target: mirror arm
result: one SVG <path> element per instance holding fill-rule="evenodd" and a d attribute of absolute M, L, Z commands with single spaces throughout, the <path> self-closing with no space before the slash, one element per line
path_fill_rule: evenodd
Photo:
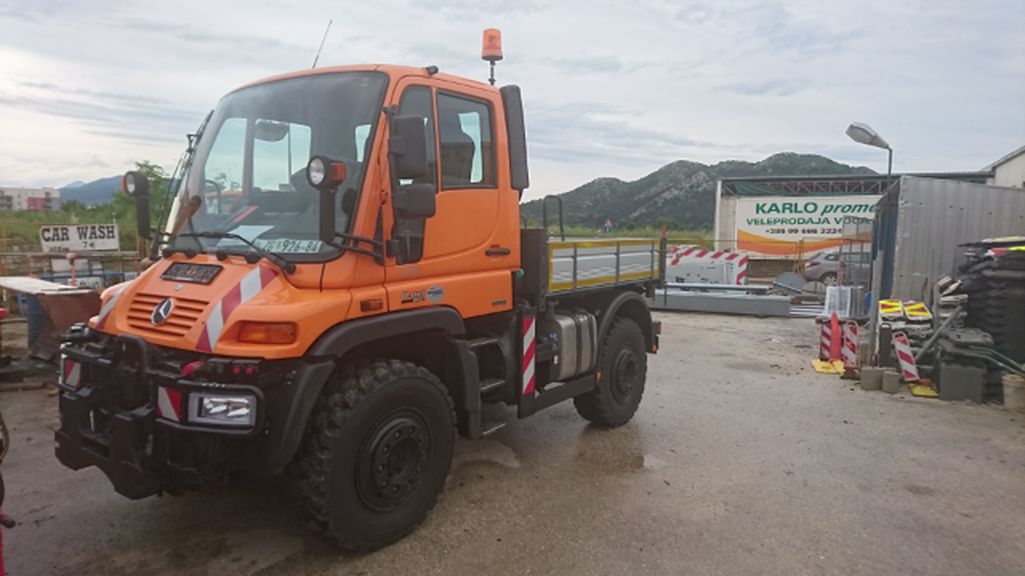
<path fill-rule="evenodd" d="M 320 240 L 326 244 L 333 244 L 336 233 L 335 228 L 335 218 L 334 209 L 336 189 L 332 188 L 321 188 L 319 196 L 320 205 L 319 210 L 320 221 L 319 227 Z"/>

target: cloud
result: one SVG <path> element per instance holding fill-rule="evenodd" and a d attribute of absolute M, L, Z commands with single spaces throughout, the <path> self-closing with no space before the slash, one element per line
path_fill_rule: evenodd
<path fill-rule="evenodd" d="M 784 97 L 793 95 L 803 90 L 810 84 L 812 80 L 801 78 L 774 78 L 772 79 L 744 81 L 724 84 L 722 88 L 727 91 L 746 96 L 777 96 Z"/>
<path fill-rule="evenodd" d="M 478 59 L 482 28 L 494 26 L 503 30 L 506 52 L 497 78 L 523 86 L 535 186 L 555 193 L 603 175 L 633 179 L 676 158 L 713 163 L 731 158 L 756 160 L 782 150 L 821 153 L 885 170 L 885 154 L 851 143 L 842 132 L 850 120 L 866 121 L 878 129 L 895 145 L 895 169 L 924 171 L 981 167 L 1025 142 L 1025 17 L 1020 0 L 993 0 L 971 6 L 925 0 L 632 0 L 628 1 L 382 0 L 369 4 L 311 0 L 299 7 L 284 0 L 267 0 L 239 5 L 216 0 L 178 0 L 171 9 L 158 3 L 105 0 L 0 1 L 0 124 L 5 129 L 0 144 L 0 183 L 56 184 L 111 175 L 91 158 L 119 167 L 136 158 L 172 165 L 182 149 L 184 133 L 194 129 L 221 95 L 252 80 L 310 66 L 328 18 L 334 21 L 320 63 L 390 62 L 439 66 L 445 72 L 486 79 L 486 65 Z M 50 183 L 53 162 L 78 172 Z"/>
<path fill-rule="evenodd" d="M 0 106 L 29 111 L 69 119 L 85 127 L 86 131 L 96 135 L 134 142 L 182 143 L 184 135 L 180 127 L 189 123 L 197 125 L 205 115 L 201 112 L 176 106 L 166 100 L 149 96 L 93 90 L 44 82 L 22 82 L 17 85 L 22 89 L 19 94 L 0 94 Z"/>
<path fill-rule="evenodd" d="M 515 1 L 503 0 L 414 0 L 410 3 L 416 8 L 424 12 L 433 13 L 454 14 L 460 17 L 473 16 L 505 16 L 513 14 L 532 14 L 544 10 L 547 3 L 536 0 L 519 0 Z"/>
<path fill-rule="evenodd" d="M 581 57 L 548 57 L 538 60 L 539 64 L 552 67 L 562 72 L 573 74 L 611 74 L 632 72 L 651 65 L 651 62 L 633 62 L 629 63 L 616 56 L 608 55 L 596 55 Z"/>
<path fill-rule="evenodd" d="M 219 47 L 229 47 L 236 48 L 244 53 L 251 51 L 281 51 L 300 52 L 306 55 L 317 48 L 318 40 L 311 39 L 311 43 L 307 45 L 301 45 L 283 41 L 271 36 L 225 32 L 222 28 L 212 32 L 195 26 L 137 18 L 127 18 L 122 21 L 122 25 L 128 29 L 169 35 L 187 43 L 208 44 Z"/>
<path fill-rule="evenodd" d="M 622 107 L 581 102 L 547 107 L 531 108 L 527 126 L 529 150 L 532 156 L 539 159 L 571 163 L 598 161 L 620 164 L 638 160 L 666 162 L 684 157 L 689 150 L 700 148 L 716 148 L 716 144 L 693 139 L 673 131 L 644 126 L 637 111 Z"/>

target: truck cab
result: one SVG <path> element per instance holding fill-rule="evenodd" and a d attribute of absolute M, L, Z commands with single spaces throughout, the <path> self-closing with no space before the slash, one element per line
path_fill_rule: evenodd
<path fill-rule="evenodd" d="M 164 230 L 153 238 L 155 262 L 134 280 L 105 290 L 98 315 L 67 333 L 60 362 L 60 428 L 56 433 L 56 457 L 69 468 L 100 467 L 119 493 L 133 499 L 227 482 L 238 472 L 290 474 L 305 513 L 345 550 L 370 550 L 394 541 L 412 530 L 430 511 L 448 475 L 456 433 L 474 440 L 497 430 L 506 420 L 488 423 L 489 408 L 518 419 L 570 398 L 584 418 L 611 429 L 631 419 L 643 395 L 647 354 L 658 350 L 658 335 L 643 296 L 661 282 L 664 244 L 656 240 L 551 240 L 547 229 L 521 226 L 518 201 L 529 184 L 524 117 L 519 88 L 494 86 L 441 73 L 435 68 L 370 65 L 307 70 L 257 81 L 227 94 L 208 117 L 187 156 Z M 125 188 L 145 197 L 145 177 L 129 172 Z"/>

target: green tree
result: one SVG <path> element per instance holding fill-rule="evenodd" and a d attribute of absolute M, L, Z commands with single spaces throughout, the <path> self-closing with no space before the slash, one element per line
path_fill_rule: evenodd
<path fill-rule="evenodd" d="M 82 214 L 88 210 L 86 206 L 80 202 L 72 200 L 70 201 L 62 202 L 60 206 L 60 210 L 65 213 L 74 214 Z"/>

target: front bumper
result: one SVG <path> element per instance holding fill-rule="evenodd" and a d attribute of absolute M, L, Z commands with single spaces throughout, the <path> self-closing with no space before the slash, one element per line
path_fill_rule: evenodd
<path fill-rule="evenodd" d="M 87 330 L 62 346 L 60 412 L 61 425 L 55 434 L 57 460 L 74 470 L 96 465 L 108 476 L 116 491 L 133 500 L 165 491 L 174 492 L 197 486 L 226 481 L 234 471 L 268 472 L 288 462 L 298 442 L 294 437 L 296 404 L 305 405 L 298 392 L 308 390 L 312 384 L 310 367 L 298 360 L 276 361 L 212 358 L 156 347 L 135 336 L 111 336 Z M 200 392 L 256 397 L 255 418 L 252 425 L 226 427 L 197 422 L 191 416 L 189 397 Z M 197 374 L 186 368 L 199 362 L 218 369 L 211 373 Z"/>

